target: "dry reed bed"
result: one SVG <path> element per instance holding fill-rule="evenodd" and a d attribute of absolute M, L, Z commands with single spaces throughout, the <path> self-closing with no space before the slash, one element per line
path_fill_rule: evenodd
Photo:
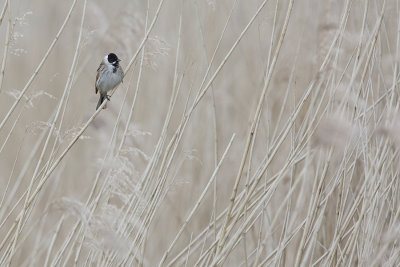
<path fill-rule="evenodd" d="M 113 3 L 80 1 L 37 3 L 6 1 L 0 14 L 3 57 L 1 63 L 0 90 L 0 158 L 0 265 L 23 266 L 312 266 L 394 266 L 400 264 L 399 235 L 399 118 L 398 69 L 400 40 L 399 5 L 394 1 L 238 1 L 179 1 L 165 0 L 133 3 L 126 1 Z M 123 84 L 115 91 L 107 109 L 94 111 L 96 100 L 93 86 L 96 68 L 104 54 L 111 51 L 116 52 L 126 73 Z"/>

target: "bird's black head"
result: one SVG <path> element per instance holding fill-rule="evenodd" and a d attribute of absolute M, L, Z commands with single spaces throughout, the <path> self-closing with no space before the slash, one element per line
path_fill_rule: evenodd
<path fill-rule="evenodd" d="M 108 61 L 109 63 L 114 65 L 115 64 L 119 64 L 117 63 L 121 60 L 113 53 L 109 53 L 111 54 L 108 54 Z"/>

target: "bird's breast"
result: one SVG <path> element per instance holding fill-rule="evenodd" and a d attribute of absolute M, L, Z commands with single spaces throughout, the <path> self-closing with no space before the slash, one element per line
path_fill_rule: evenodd
<path fill-rule="evenodd" d="M 119 72 L 106 71 L 100 77 L 97 84 L 97 88 L 99 89 L 100 93 L 105 93 L 111 90 L 119 84 L 122 80 L 122 76 L 117 73 Z"/>

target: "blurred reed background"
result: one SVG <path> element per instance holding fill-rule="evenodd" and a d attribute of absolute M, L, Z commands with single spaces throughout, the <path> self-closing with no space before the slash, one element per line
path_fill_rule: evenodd
<path fill-rule="evenodd" d="M 400 142 L 399 87 L 400 7 L 398 1 L 237 0 L 65 1 L 3 0 L 1 4 L 0 43 L 2 57 L 0 81 L 0 266 L 365 266 L 395 266 L 400 264 L 399 153 Z M 126 73 L 123 83 L 115 90 L 107 109 L 94 113 L 98 99 L 94 86 L 97 67 L 104 56 L 112 51 L 117 54 Z"/>

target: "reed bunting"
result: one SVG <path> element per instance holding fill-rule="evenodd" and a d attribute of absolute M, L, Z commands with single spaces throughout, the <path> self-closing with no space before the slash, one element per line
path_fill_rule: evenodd
<path fill-rule="evenodd" d="M 109 95 L 106 94 L 113 89 L 121 83 L 125 74 L 119 64 L 120 60 L 114 53 L 109 53 L 111 54 L 106 55 L 100 64 L 97 70 L 97 74 L 96 78 L 95 89 L 96 95 L 99 91 L 100 97 L 96 109 L 97 110 L 101 105 L 106 98 L 110 101 Z M 104 109 L 107 107 L 104 105 Z"/>

